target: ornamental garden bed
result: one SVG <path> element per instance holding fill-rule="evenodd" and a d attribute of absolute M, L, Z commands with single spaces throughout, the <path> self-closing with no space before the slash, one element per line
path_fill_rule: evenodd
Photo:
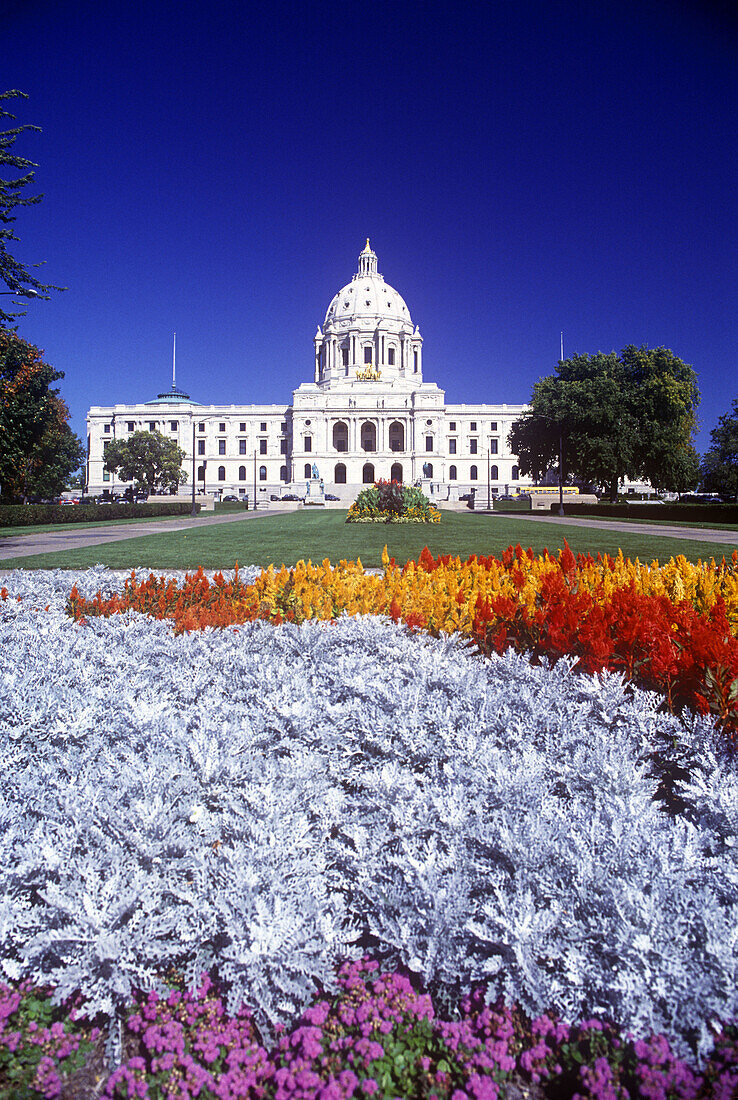
<path fill-rule="evenodd" d="M 736 958 L 738 791 L 729 685 L 737 607 L 735 562 L 693 567 L 679 559 L 659 569 L 611 559 L 540 558 L 512 549 L 500 559 L 422 559 L 367 577 L 358 563 L 161 579 L 108 573 L 11 573 L 0 598 L 0 735 L 8 784 L 2 794 L 0 942 L 5 984 L 0 999 L 0 1095 L 81 1095 L 83 1086 L 114 1096 L 455 1096 L 599 1096 L 728 1097 L 738 1085 Z M 666 631 L 659 617 L 640 635 L 624 612 L 632 601 L 674 615 L 667 637 L 677 637 L 676 655 L 655 645 Z M 686 638 L 693 651 L 723 664 L 678 664 Z M 663 672 L 668 691 L 636 686 Z M 556 629 L 546 634 L 535 615 L 543 607 Z M 50 1011 L 47 988 L 64 1004 Z"/>
<path fill-rule="evenodd" d="M 381 480 L 362 491 L 350 507 L 346 519 L 346 523 L 401 523 L 405 524 L 432 523 L 440 523 L 441 515 L 419 488 L 405 485 L 399 482 Z"/>

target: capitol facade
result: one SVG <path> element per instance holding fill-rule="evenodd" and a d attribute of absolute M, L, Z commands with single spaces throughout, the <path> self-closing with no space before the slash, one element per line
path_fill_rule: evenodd
<path fill-rule="evenodd" d="M 401 295 L 379 274 L 376 255 L 367 241 L 352 280 L 334 296 L 315 335 L 313 378 L 293 391 L 291 405 L 201 405 L 175 386 L 155 399 L 138 404 L 91 407 L 87 417 L 88 450 L 87 493 L 121 492 L 127 485 L 103 469 L 105 447 L 109 440 L 127 438 L 136 431 L 157 431 L 176 442 L 186 454 L 184 465 L 190 479 L 194 465 L 197 493 L 263 500 L 293 492 L 302 497 L 316 473 L 327 491 L 349 504 L 363 487 L 383 478 L 422 485 L 432 499 L 452 501 L 475 488 L 478 496 L 511 494 L 531 485 L 531 479 L 519 477 L 517 457 L 509 450 L 508 433 L 512 423 L 526 411 L 527 405 L 450 404 L 436 383 L 423 380 L 423 339 Z"/>

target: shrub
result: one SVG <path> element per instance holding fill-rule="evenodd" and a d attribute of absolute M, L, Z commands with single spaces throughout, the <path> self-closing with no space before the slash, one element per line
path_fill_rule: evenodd
<path fill-rule="evenodd" d="M 191 503 L 178 501 L 155 503 L 127 503 L 64 505 L 12 505 L 0 507 L 0 527 L 27 526 L 46 524 L 63 524 L 87 522 L 103 522 L 115 519 L 140 518 L 166 516 L 190 515 L 192 508 Z M 196 508 L 199 513 L 200 505 L 196 503 Z"/>
<path fill-rule="evenodd" d="M 380 480 L 372 487 L 362 491 L 350 507 L 346 522 L 351 523 L 381 522 L 388 523 L 440 523 L 440 514 L 418 487 L 404 486 L 401 482 Z"/>

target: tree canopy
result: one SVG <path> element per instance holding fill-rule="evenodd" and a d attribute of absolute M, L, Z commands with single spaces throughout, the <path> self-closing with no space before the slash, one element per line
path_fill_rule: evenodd
<path fill-rule="evenodd" d="M 705 490 L 729 496 L 738 501 L 738 399 L 733 401 L 731 411 L 720 417 L 717 426 L 711 432 L 711 445 L 703 458 L 701 469 L 702 486 Z"/>
<path fill-rule="evenodd" d="M 11 225 L 17 219 L 13 211 L 18 207 L 32 205 L 41 201 L 42 194 L 28 195 L 24 190 L 34 179 L 35 163 L 12 152 L 17 137 L 27 131 L 40 132 L 40 127 L 30 124 L 23 124 L 0 132 L 0 236 L 0 277 L 11 292 L 21 298 L 41 297 L 48 298 L 46 291 L 64 289 L 50 284 L 44 284 L 31 274 L 26 266 L 12 256 L 8 249 L 8 241 L 19 241 Z M 7 120 L 15 121 L 16 116 L 4 108 L 3 101 L 14 98 L 29 98 L 17 89 L 0 93 L 0 121 Z M 23 311 L 7 312 L 0 309 L 0 326 L 6 326 L 18 317 L 23 315 Z M 5 179 L 5 169 L 22 174 L 13 179 Z"/>
<path fill-rule="evenodd" d="M 612 500 L 616 498 L 618 482 L 623 478 L 645 478 L 656 488 L 679 492 L 695 487 L 700 467 L 693 443 L 699 394 L 694 369 L 665 348 L 651 349 L 629 345 L 619 354 L 576 355 L 557 364 L 556 374 L 541 378 L 534 386 L 530 411 L 514 423 L 510 435 L 510 449 L 518 455 L 520 472 L 540 480 L 551 468 L 558 468 L 560 427 L 564 438 L 564 475 L 608 489 Z"/>
<path fill-rule="evenodd" d="M 116 475 L 123 481 L 133 481 L 137 492 L 144 491 L 150 494 L 158 490 L 165 492 L 174 491 L 187 480 L 186 471 L 181 467 L 186 454 L 179 446 L 158 432 L 137 431 L 126 440 L 112 440 L 105 443 L 105 468 Z"/>
<path fill-rule="evenodd" d="M 0 493 L 3 500 L 24 501 L 31 496 L 52 496 L 63 490 L 70 474 L 78 469 L 85 456 L 83 444 L 69 427 L 69 410 L 52 384 L 65 376 L 43 361 L 41 350 L 20 338 L 12 331 L 0 329 Z"/>

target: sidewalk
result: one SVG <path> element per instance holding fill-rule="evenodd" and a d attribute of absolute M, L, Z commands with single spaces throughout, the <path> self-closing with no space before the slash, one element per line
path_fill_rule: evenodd
<path fill-rule="evenodd" d="M 207 525 L 247 521 L 269 515 L 284 514 L 284 509 L 266 507 L 254 510 L 218 515 L 209 514 L 196 517 L 179 517 L 113 526 L 82 527 L 78 530 L 48 531 L 41 533 L 3 537 L 0 529 L 0 561 L 8 559 L 67 550 L 136 538 L 152 534 L 169 533 Z"/>
<path fill-rule="evenodd" d="M 641 533 L 654 536 L 728 545 L 732 548 L 738 549 L 738 530 L 683 527 L 675 525 L 650 524 L 646 522 L 630 523 L 624 521 L 562 516 L 544 513 L 517 513 L 489 512 L 477 509 L 473 514 L 558 525 L 577 527 L 588 527 L 593 530 L 599 529 L 634 534 Z"/>

